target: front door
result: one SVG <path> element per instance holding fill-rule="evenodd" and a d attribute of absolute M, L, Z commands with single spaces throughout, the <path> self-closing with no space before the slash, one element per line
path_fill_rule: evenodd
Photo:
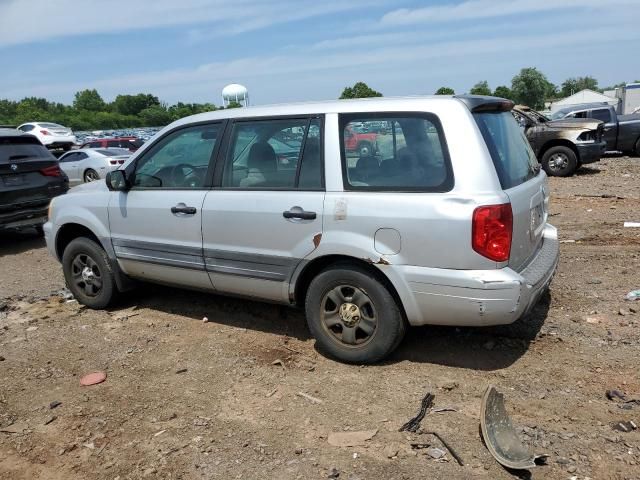
<path fill-rule="evenodd" d="M 203 208 L 203 235 L 205 264 L 215 289 L 219 291 L 284 302 L 288 301 L 288 286 L 294 270 L 315 248 L 322 232 L 322 218 L 324 198 L 324 185 L 322 175 L 321 118 L 288 118 L 263 120 L 237 121 L 232 124 L 226 153 L 216 172 L 216 188 L 207 194 Z"/>
<path fill-rule="evenodd" d="M 203 203 L 210 181 L 210 167 L 215 154 L 217 142 L 222 127 L 221 123 L 208 123 L 183 128 L 170 132 L 145 151 L 135 164 L 127 167 L 127 177 L 131 184 L 131 190 L 124 192 L 112 192 L 109 207 L 111 239 L 120 267 L 130 276 L 165 283 L 211 290 L 212 286 L 204 267 L 201 224 Z"/>

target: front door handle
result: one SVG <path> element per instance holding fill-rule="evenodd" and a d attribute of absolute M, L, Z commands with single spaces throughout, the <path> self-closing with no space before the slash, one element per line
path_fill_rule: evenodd
<path fill-rule="evenodd" d="M 191 215 L 196 214 L 197 210 L 195 207 L 186 206 L 186 205 L 181 203 L 175 206 L 171 207 L 171 212 L 174 214 L 178 214 L 178 213 Z"/>
<path fill-rule="evenodd" d="M 296 208 L 283 212 L 283 217 L 287 219 L 315 220 L 317 216 L 315 212 L 309 211 L 305 211 L 301 209 L 293 207 Z"/>

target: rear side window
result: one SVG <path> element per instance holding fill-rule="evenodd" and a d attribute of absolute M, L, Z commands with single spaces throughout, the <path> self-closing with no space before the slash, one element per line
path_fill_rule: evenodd
<path fill-rule="evenodd" d="M 536 176 L 539 171 L 539 165 L 534 153 L 524 133 L 510 112 L 488 112 L 473 114 L 490 153 L 502 187 L 505 190 L 521 184 Z"/>
<path fill-rule="evenodd" d="M 436 116 L 428 113 L 364 113 L 340 115 L 341 148 L 344 188 L 348 190 L 442 192 L 451 190 L 453 186 L 453 176 L 445 140 L 440 122 Z"/>
<path fill-rule="evenodd" d="M 598 120 L 600 120 L 606 123 L 612 122 L 611 121 L 611 114 L 609 110 L 607 109 L 597 109 L 592 111 L 591 118 Z"/>
<path fill-rule="evenodd" d="M 38 159 L 55 160 L 54 156 L 34 138 L 26 138 L 14 137 L 0 138 L 0 163 L 18 163 L 25 160 Z"/>

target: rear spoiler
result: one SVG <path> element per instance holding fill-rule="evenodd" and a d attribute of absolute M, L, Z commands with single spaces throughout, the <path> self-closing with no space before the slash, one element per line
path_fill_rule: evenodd
<path fill-rule="evenodd" d="M 472 113 L 493 112 L 506 112 L 510 111 L 514 108 L 515 104 L 513 101 L 502 98 L 489 96 L 469 95 L 456 95 L 453 97 L 459 100 L 463 103 L 470 109 Z"/>

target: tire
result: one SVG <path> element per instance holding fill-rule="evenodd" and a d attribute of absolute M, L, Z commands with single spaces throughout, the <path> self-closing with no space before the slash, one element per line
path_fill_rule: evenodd
<path fill-rule="evenodd" d="M 64 152 L 70 151 L 72 147 L 71 145 L 66 145 L 62 147 Z"/>
<path fill-rule="evenodd" d="M 342 264 L 324 270 L 313 279 L 308 289 L 305 302 L 307 323 L 320 351 L 340 361 L 348 363 L 367 364 L 378 362 L 388 356 L 400 343 L 406 331 L 406 323 L 396 301 L 385 286 L 366 270 L 352 265 Z"/>
<path fill-rule="evenodd" d="M 39 237 L 43 237 L 44 235 L 44 229 L 42 224 L 41 224 L 34 226 L 36 233 Z"/>
<path fill-rule="evenodd" d="M 95 170 L 91 169 L 88 169 L 84 172 L 83 176 L 83 180 L 86 184 L 87 183 L 94 181 L 99 180 L 99 175 Z"/>
<path fill-rule="evenodd" d="M 362 142 L 358 144 L 356 149 L 360 157 L 373 156 L 374 152 L 373 151 L 373 146 L 368 142 Z"/>
<path fill-rule="evenodd" d="M 114 301 L 118 293 L 112 271 L 105 251 L 94 241 L 85 237 L 80 237 L 71 241 L 65 249 L 62 258 L 63 272 L 67 286 L 79 303 L 93 309 L 101 309 L 105 308 Z"/>
<path fill-rule="evenodd" d="M 547 150 L 544 154 L 541 163 L 547 175 L 552 176 L 567 177 L 573 175 L 577 168 L 578 162 L 576 154 L 571 148 L 563 146 L 555 146 Z"/>
<path fill-rule="evenodd" d="M 636 156 L 640 157 L 640 137 L 639 137 L 636 142 L 635 145 L 634 152 Z"/>

